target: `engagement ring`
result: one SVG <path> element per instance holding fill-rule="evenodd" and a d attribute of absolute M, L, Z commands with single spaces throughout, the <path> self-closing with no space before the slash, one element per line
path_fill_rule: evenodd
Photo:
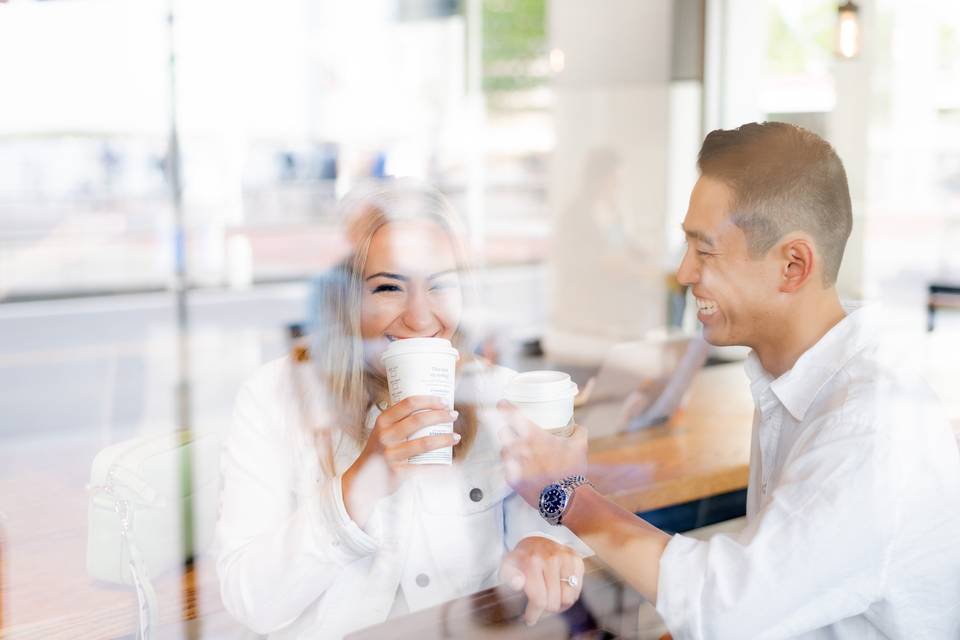
<path fill-rule="evenodd" d="M 575 588 L 579 585 L 579 581 L 576 575 L 572 575 L 568 577 L 560 579 L 562 582 L 566 582 L 571 587 Z"/>

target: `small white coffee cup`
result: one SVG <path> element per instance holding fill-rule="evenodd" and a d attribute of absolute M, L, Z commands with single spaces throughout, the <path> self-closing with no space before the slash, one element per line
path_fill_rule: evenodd
<path fill-rule="evenodd" d="M 392 342 L 380 357 L 385 367 L 391 406 L 412 395 L 427 395 L 441 398 L 449 409 L 454 408 L 454 397 L 456 364 L 459 354 L 448 340 L 440 338 L 411 338 Z M 409 459 L 410 464 L 452 464 L 452 447 L 445 447 L 417 455 Z M 414 433 L 409 439 L 453 433 L 453 422 L 426 427 Z"/>
<path fill-rule="evenodd" d="M 556 435 L 569 436 L 575 427 L 572 423 L 574 399 L 578 391 L 577 385 L 573 382 L 568 374 L 558 371 L 541 370 L 521 373 L 512 378 L 505 388 L 505 399 L 515 405 L 523 415 L 545 430 Z"/>

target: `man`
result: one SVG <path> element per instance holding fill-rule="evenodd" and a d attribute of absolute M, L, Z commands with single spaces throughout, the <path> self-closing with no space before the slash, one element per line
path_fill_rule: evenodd
<path fill-rule="evenodd" d="M 887 360 L 867 309 L 846 312 L 834 288 L 851 224 L 851 204 L 843 165 L 828 143 L 808 131 L 783 123 L 762 123 L 709 133 L 698 156 L 700 173 L 683 226 L 689 246 L 676 275 L 695 295 L 705 338 L 714 345 L 745 345 L 753 349 L 745 365 L 756 405 L 751 454 L 746 527 L 739 535 L 720 534 L 707 541 L 668 535 L 611 503 L 590 486 L 583 429 L 567 441 L 540 432 L 507 403 L 501 403 L 509 425 L 501 432 L 508 475 L 519 492 L 551 522 L 563 522 L 659 610 L 674 638 L 960 638 L 960 456 L 949 424 L 929 387 Z M 508 566 L 504 576 L 520 587 L 529 561 Z M 540 596 L 530 605 L 555 610 L 558 604 Z"/>

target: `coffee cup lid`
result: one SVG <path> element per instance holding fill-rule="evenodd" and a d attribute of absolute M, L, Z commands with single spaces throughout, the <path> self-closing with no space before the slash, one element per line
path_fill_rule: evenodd
<path fill-rule="evenodd" d="M 527 402 L 543 402 L 571 398 L 577 395 L 578 389 L 577 385 L 571 380 L 569 375 L 560 371 L 552 371 L 543 370 L 520 373 L 513 377 L 507 385 L 505 392 L 505 398 L 510 401 Z"/>
<path fill-rule="evenodd" d="M 390 357 L 401 355 L 417 353 L 441 354 L 453 356 L 455 358 L 459 357 L 458 351 L 454 348 L 449 340 L 441 338 L 409 338 L 391 342 L 388 347 L 381 356 L 381 360 L 383 361 Z"/>

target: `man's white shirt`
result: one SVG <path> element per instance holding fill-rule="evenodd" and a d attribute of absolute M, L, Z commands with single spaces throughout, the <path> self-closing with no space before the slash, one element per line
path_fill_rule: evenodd
<path fill-rule="evenodd" d="M 746 528 L 737 535 L 720 534 L 704 542 L 676 534 L 661 557 L 657 606 L 674 638 L 850 638 L 960 638 L 960 456 L 954 434 L 937 398 L 923 381 L 886 356 L 870 309 L 851 312 L 800 358 L 791 370 L 774 380 L 753 353 L 746 365 L 756 406 L 752 440 Z"/>

